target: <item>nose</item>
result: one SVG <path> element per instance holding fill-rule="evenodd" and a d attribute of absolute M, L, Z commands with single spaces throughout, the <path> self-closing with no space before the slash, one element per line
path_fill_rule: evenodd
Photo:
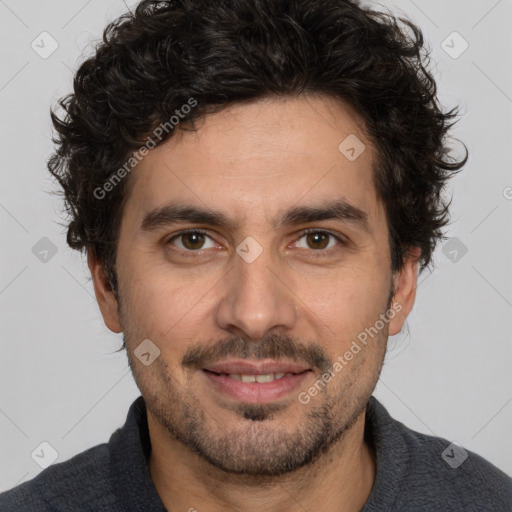
<path fill-rule="evenodd" d="M 292 329 L 297 319 L 297 311 L 296 298 L 293 292 L 293 284 L 289 282 L 283 271 L 286 264 L 275 260 L 268 250 L 264 250 L 252 263 L 245 260 L 237 254 L 234 258 L 234 268 L 227 274 L 223 283 L 224 290 L 216 310 L 216 320 L 219 327 L 236 335 L 252 340 L 260 340 L 269 330 L 277 330 L 286 331 Z"/>

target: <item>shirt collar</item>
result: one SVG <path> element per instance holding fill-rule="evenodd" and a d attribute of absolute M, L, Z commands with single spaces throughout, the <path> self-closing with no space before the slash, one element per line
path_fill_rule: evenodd
<path fill-rule="evenodd" d="M 151 450 L 151 445 L 148 428 L 146 405 L 141 395 L 132 404 L 129 410 L 125 425 L 112 434 L 109 443 L 111 466 L 111 475 L 117 500 L 122 510 L 130 511 L 139 510 L 149 510 L 157 512 L 165 512 L 166 510 L 158 494 L 151 478 L 148 466 L 148 461 Z"/>

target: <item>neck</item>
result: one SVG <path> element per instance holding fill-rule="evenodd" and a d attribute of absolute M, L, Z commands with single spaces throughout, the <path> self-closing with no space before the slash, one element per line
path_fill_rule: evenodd
<path fill-rule="evenodd" d="M 228 474 L 214 467 L 171 436 L 148 412 L 148 424 L 152 446 L 159 449 L 152 449 L 149 461 L 149 470 L 156 489 L 165 507 L 170 511 L 181 510 L 205 512 L 230 512 L 235 511 L 254 512 L 264 510 L 270 512 L 281 512 L 296 511 L 298 506 L 305 510 L 316 510 L 321 502 L 323 512 L 359 512 L 367 500 L 375 479 L 376 465 L 373 453 L 364 438 L 365 410 L 340 440 L 314 462 L 292 472 L 278 477 L 262 478 Z"/>

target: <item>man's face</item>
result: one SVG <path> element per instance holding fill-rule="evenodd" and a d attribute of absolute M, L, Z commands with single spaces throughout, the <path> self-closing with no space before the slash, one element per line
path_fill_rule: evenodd
<path fill-rule="evenodd" d="M 131 367 L 146 404 L 151 422 L 214 465 L 232 473 L 275 475 L 301 467 L 334 443 L 359 417 L 374 389 L 382 363 L 388 332 L 399 332 L 404 315 L 381 321 L 389 308 L 393 285 L 385 210 L 378 200 L 372 178 L 373 148 L 362 132 L 362 123 L 355 111 L 330 98 L 302 98 L 285 100 L 270 99 L 233 107 L 203 119 L 196 131 L 182 132 L 150 152 L 132 173 L 133 182 L 123 215 L 117 255 L 120 316 L 102 309 L 109 328 L 123 330 Z M 221 213 L 227 225 L 203 218 L 169 215 L 183 207 Z M 160 355 L 146 367 L 133 352 L 147 338 L 160 350 Z M 339 151 L 340 142 L 354 133 L 367 147 L 354 161 L 351 151 Z M 316 220 L 306 217 L 304 208 L 323 209 L 338 202 L 338 216 Z M 357 340 L 360 333 L 374 327 L 365 345 Z"/>

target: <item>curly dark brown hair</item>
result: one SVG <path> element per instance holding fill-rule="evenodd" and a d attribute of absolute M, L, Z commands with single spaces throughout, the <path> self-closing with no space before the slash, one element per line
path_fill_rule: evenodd
<path fill-rule="evenodd" d="M 62 187 L 69 216 L 67 240 L 72 249 L 89 249 L 102 262 L 114 291 L 118 290 L 115 269 L 117 238 L 130 179 L 118 180 L 106 196 L 97 192 L 120 170 L 161 123 L 180 113 L 179 129 L 194 129 L 196 119 L 232 105 L 271 96 L 294 96 L 311 93 L 337 98 L 352 105 L 363 117 L 368 137 L 377 148 L 378 160 L 373 171 L 376 190 L 385 207 L 389 227 L 392 271 L 400 270 L 409 247 L 421 248 L 420 270 L 429 265 L 437 242 L 444 237 L 441 229 L 449 222 L 449 203 L 444 197 L 445 182 L 465 164 L 468 152 L 459 162 L 449 155 L 446 135 L 459 113 L 456 109 L 444 112 L 437 99 L 435 80 L 429 70 L 429 52 L 420 29 L 408 20 L 366 8 L 351 0 L 172 0 L 165 2 L 145 1 L 107 26 L 93 56 L 80 65 L 74 80 L 74 92 L 58 101 L 62 116 L 52 111 L 56 148 L 47 165 Z M 185 115 L 177 110 L 194 98 L 196 106 Z M 159 144 L 171 137 L 175 130 L 170 129 L 158 140 Z"/>

